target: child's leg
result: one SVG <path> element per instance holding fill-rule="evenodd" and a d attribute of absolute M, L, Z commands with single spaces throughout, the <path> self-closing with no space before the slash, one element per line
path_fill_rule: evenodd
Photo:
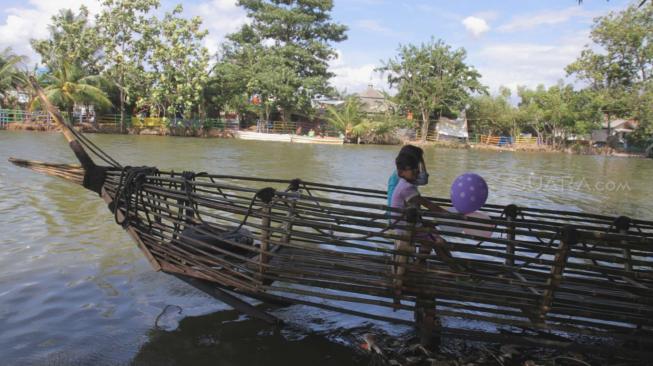
<path fill-rule="evenodd" d="M 408 261 L 408 256 L 404 255 L 396 254 L 394 256 L 394 263 L 392 271 L 396 276 L 393 281 L 394 289 L 394 298 L 393 300 L 394 304 L 400 304 L 400 299 L 402 292 L 403 281 L 402 278 L 406 270 L 405 266 Z M 409 242 L 396 240 L 395 243 L 395 250 L 400 251 L 406 252 L 410 251 L 410 246 Z"/>
<path fill-rule="evenodd" d="M 433 246 L 439 259 L 446 264 L 452 269 L 457 271 L 461 270 L 460 266 L 454 263 L 454 258 L 450 251 L 446 247 L 446 242 L 443 238 L 436 234 L 432 234 L 433 240 Z"/>

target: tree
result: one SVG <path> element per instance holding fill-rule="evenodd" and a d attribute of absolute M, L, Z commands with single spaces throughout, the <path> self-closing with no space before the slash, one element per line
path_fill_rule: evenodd
<path fill-rule="evenodd" d="M 361 103 L 358 97 L 354 96 L 347 97 L 344 103 L 341 107 L 328 106 L 326 110 L 327 112 L 327 122 L 344 135 L 346 139 L 350 139 L 353 136 L 359 136 L 365 132 L 367 132 L 362 128 L 366 127 L 365 121 L 366 121 L 360 110 Z"/>
<path fill-rule="evenodd" d="M 632 102 L 638 99 L 646 89 L 646 85 L 653 77 L 653 2 L 637 5 L 632 5 L 623 11 L 617 12 L 612 12 L 608 15 L 596 18 L 591 33 L 591 37 L 595 44 L 593 47 L 587 46 L 575 62 L 567 66 L 566 70 L 569 75 L 574 75 L 579 79 L 586 82 L 595 94 L 596 101 L 600 102 L 599 108 L 605 114 L 605 118 L 608 122 L 613 117 L 629 117 L 632 113 Z"/>
<path fill-rule="evenodd" d="M 185 118 L 191 118 L 194 112 L 199 112 L 203 94 L 203 90 L 208 78 L 207 73 L 209 56 L 208 50 L 200 44 L 208 32 L 200 29 L 201 23 L 201 18 L 197 17 L 186 19 L 181 16 L 183 9 L 179 4 L 172 12 L 166 13 L 163 19 L 153 27 L 160 30 L 153 38 L 154 50 L 148 59 L 151 70 L 147 73 L 147 77 L 150 82 L 151 88 L 139 104 L 148 104 L 164 114 L 168 118 L 176 119 L 179 114 Z"/>
<path fill-rule="evenodd" d="M 462 107 L 467 101 L 472 93 L 478 92 L 486 93 L 486 88 L 478 81 L 481 75 L 472 67 L 465 63 L 466 51 L 462 48 L 453 50 L 441 40 L 432 40 L 419 46 L 410 44 L 399 47 L 399 55 L 387 61 L 377 70 L 387 74 L 388 81 L 391 87 L 398 87 L 397 98 L 402 105 L 408 109 L 418 111 L 422 116 L 421 127 L 422 142 L 426 140 L 431 114 L 436 111 L 441 112 L 453 111 Z"/>
<path fill-rule="evenodd" d="M 534 89 L 529 89 L 523 86 L 518 88 L 518 94 L 521 99 L 517 116 L 520 125 L 533 131 L 543 140 L 555 147 L 560 147 L 570 134 L 587 134 L 596 128 L 601 118 L 595 96 L 590 90 L 575 91 L 571 85 L 565 85 L 560 81 L 558 84 L 547 88 L 541 85 Z"/>
<path fill-rule="evenodd" d="M 152 9 L 159 7 L 159 0 L 102 0 L 102 11 L 96 16 L 96 26 L 103 52 L 101 63 L 104 69 L 103 75 L 119 89 L 120 121 L 121 132 L 125 132 L 125 108 L 132 100 L 132 94 L 142 86 L 145 75 L 145 58 L 151 50 L 153 30 L 151 26 L 157 22 L 146 18 L 146 14 Z"/>
<path fill-rule="evenodd" d="M 77 15 L 70 9 L 63 9 L 56 15 L 52 17 L 52 22 L 48 27 L 50 34 L 49 38 L 42 40 L 30 40 L 32 47 L 41 57 L 41 62 L 52 70 L 59 68 L 59 63 L 63 61 L 67 64 L 73 64 L 80 67 L 90 74 L 98 74 L 100 70 L 99 62 L 100 54 L 100 47 L 96 29 L 89 23 L 89 13 L 87 7 L 81 6 Z"/>
<path fill-rule="evenodd" d="M 248 76 L 246 85 L 248 93 L 260 95 L 263 106 L 269 109 L 276 105 L 281 108 L 283 121 L 287 121 L 294 110 L 307 112 L 311 107 L 310 101 L 315 95 L 328 94 L 331 90 L 327 81 L 334 75 L 328 71 L 328 62 L 336 56 L 335 50 L 331 47 L 330 42 L 339 42 L 346 39 L 346 26 L 332 22 L 330 12 L 333 7 L 333 0 L 316 1 L 312 0 L 239 0 L 238 4 L 245 8 L 252 22 L 243 26 L 240 30 L 228 37 L 230 43 L 226 48 L 228 57 L 236 64 L 249 70 L 243 73 Z"/>
<path fill-rule="evenodd" d="M 4 51 L 0 52 L 0 106 L 6 106 L 10 105 L 11 93 L 13 91 L 17 91 L 21 86 L 25 84 L 26 80 L 23 73 L 21 73 L 17 66 L 21 63 L 25 61 L 25 57 L 14 54 L 10 48 L 6 48 Z"/>
<path fill-rule="evenodd" d="M 220 113 L 231 104 L 239 97 L 244 96 L 245 92 L 245 83 L 240 74 L 241 69 L 232 63 L 218 59 L 218 62 L 214 65 L 209 73 L 209 77 L 205 88 L 203 98 L 207 104 L 205 108 L 209 114 L 220 116 Z"/>
<path fill-rule="evenodd" d="M 469 111 L 467 113 L 468 120 L 471 124 L 474 131 L 489 134 L 489 135 L 507 133 L 513 135 L 517 135 L 516 116 L 516 112 L 509 100 L 510 92 L 509 88 L 501 87 L 499 95 L 495 96 L 485 95 L 481 95 L 477 96 L 471 100 Z"/>
<path fill-rule="evenodd" d="M 92 104 L 101 108 L 107 108 L 111 107 L 111 103 L 107 97 L 106 93 L 96 86 L 100 81 L 100 77 L 95 75 L 86 75 L 78 65 L 72 64 L 65 61 L 61 61 L 57 64 L 61 66 L 51 73 L 43 76 L 44 91 L 49 101 L 67 111 L 69 118 L 72 118 L 72 114 L 75 104 Z M 31 104 L 32 108 L 39 104 L 39 99 L 35 98 Z"/>

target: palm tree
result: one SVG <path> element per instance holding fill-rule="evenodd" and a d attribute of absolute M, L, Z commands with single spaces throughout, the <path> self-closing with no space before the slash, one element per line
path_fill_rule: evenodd
<path fill-rule="evenodd" d="M 358 97 L 353 96 L 347 98 L 341 108 L 336 108 L 332 106 L 327 106 L 327 111 L 328 115 L 326 119 L 335 129 L 343 133 L 346 139 L 350 139 L 351 137 L 358 136 L 366 132 L 364 128 L 367 124 L 363 115 L 360 110 L 361 106 L 361 103 Z"/>
<path fill-rule="evenodd" d="M 9 103 L 9 91 L 17 89 L 26 82 L 24 76 L 18 69 L 16 66 L 25 60 L 24 56 L 15 55 L 10 48 L 7 48 L 0 53 L 0 99 L 2 106 L 7 106 Z"/>
<path fill-rule="evenodd" d="M 72 118 L 72 114 L 75 104 L 91 104 L 103 109 L 113 106 L 107 95 L 99 86 L 103 83 L 103 79 L 97 75 L 85 75 L 80 67 L 65 61 L 58 62 L 58 68 L 51 73 L 47 74 L 42 77 L 42 82 L 45 86 L 44 90 L 47 97 L 52 103 L 67 111 L 69 118 Z M 34 99 L 31 104 L 32 109 L 39 104 L 38 99 Z"/>

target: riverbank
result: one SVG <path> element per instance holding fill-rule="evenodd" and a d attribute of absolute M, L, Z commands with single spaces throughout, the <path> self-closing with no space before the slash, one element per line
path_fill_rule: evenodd
<path fill-rule="evenodd" d="M 596 155 L 620 157 L 639 158 L 646 158 L 646 153 L 632 153 L 620 152 L 614 149 L 606 147 L 599 148 L 585 145 L 573 145 L 560 148 L 554 148 L 548 145 L 541 145 L 531 144 L 517 145 L 499 146 L 484 144 L 463 143 L 444 141 L 429 141 L 425 142 L 417 141 L 408 141 L 404 142 L 422 146 L 431 146 L 440 148 L 457 149 L 466 149 L 486 151 L 507 152 L 522 152 L 562 154 L 583 155 Z"/>
<path fill-rule="evenodd" d="M 466 143 L 455 141 L 429 141 L 425 142 L 395 139 L 393 145 L 412 144 L 420 146 L 429 146 L 452 149 L 466 149 L 505 152 L 526 152 L 549 153 L 559 153 L 579 155 L 597 155 L 634 158 L 646 158 L 646 153 L 632 153 L 622 152 L 606 147 L 601 148 L 578 144 L 559 148 L 554 148 L 548 145 L 526 144 L 499 146 L 486 144 Z M 131 135 L 186 137 L 209 138 L 237 138 L 237 131 L 229 129 L 205 128 L 196 129 L 183 127 L 172 128 L 164 127 L 129 127 L 126 134 Z M 50 124 L 22 122 L 24 123 L 8 123 L 6 130 L 16 131 L 61 132 L 54 125 Z M 95 126 L 88 123 L 84 123 L 74 126 L 79 131 L 85 133 L 110 134 L 121 134 L 119 127 L 115 125 L 107 126 Z M 374 145 L 387 145 L 391 143 L 368 143 Z"/>

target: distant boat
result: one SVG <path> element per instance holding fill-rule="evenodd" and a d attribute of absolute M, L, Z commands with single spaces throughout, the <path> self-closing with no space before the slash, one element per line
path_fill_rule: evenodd
<path fill-rule="evenodd" d="M 302 143 L 325 144 L 329 144 L 340 145 L 344 144 L 344 139 L 337 137 L 312 137 L 301 135 L 292 135 L 292 143 Z"/>
<path fill-rule="evenodd" d="M 282 134 L 264 133 L 248 131 L 238 131 L 236 136 L 238 139 L 249 140 L 270 141 L 287 142 L 291 142 L 292 138 L 291 134 Z"/>
<path fill-rule="evenodd" d="M 313 137 L 302 135 L 279 134 L 273 133 L 265 133 L 249 131 L 239 131 L 236 136 L 238 139 L 247 140 L 269 141 L 286 142 L 301 143 L 324 144 L 341 145 L 345 142 L 343 138 L 335 137 L 321 137 L 315 136 Z"/>

